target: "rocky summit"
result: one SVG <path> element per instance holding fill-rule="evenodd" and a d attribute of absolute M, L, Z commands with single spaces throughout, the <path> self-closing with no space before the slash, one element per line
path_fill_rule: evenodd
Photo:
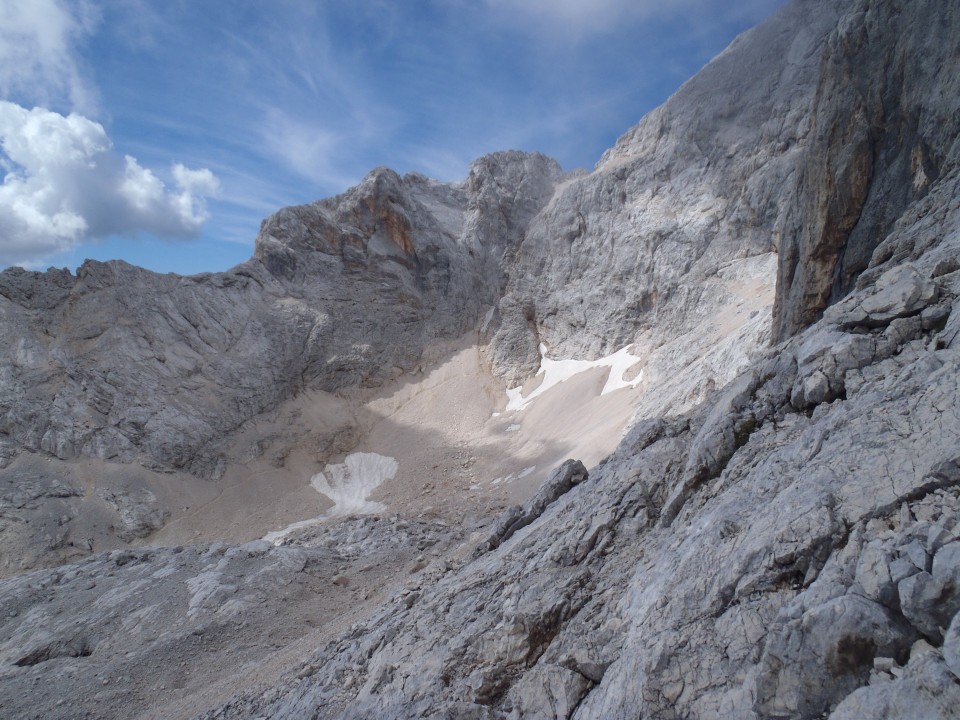
<path fill-rule="evenodd" d="M 566 172 L 544 155 L 502 151 L 475 161 L 465 181 L 452 184 L 378 168 L 342 196 L 281 210 L 263 222 L 252 259 L 222 274 L 158 275 L 118 261 L 39 273 L 9 268 L 0 276 L 0 707 L 10 718 L 562 718 L 943 719 L 960 717 L 960 433 L 960 275 L 960 5 L 950 0 L 793 0 L 765 23 L 743 35 L 607 151 L 592 172 Z"/>

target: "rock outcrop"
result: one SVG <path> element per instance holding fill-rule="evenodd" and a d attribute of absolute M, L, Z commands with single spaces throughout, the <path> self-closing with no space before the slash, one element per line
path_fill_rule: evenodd
<path fill-rule="evenodd" d="M 946 68 L 955 67 L 957 8 L 949 3 L 923 2 L 906 6 L 895 2 L 858 3 L 829 37 L 818 82 L 811 137 L 797 170 L 798 183 L 790 209 L 791 224 L 782 244 L 774 327 L 776 337 L 783 339 L 817 319 L 825 308 L 847 294 L 867 267 L 901 252 L 900 258 L 924 248 L 899 248 L 885 241 L 898 225 L 917 223 L 916 213 L 930 206 L 922 201 L 955 162 L 956 140 L 960 127 L 960 79 Z"/>
<path fill-rule="evenodd" d="M 335 525 L 317 526 L 301 537 L 298 547 L 277 547 L 265 541 L 228 545 L 125 549 L 99 554 L 74 564 L 8 579 L 0 587 L 0 690 L 5 718 L 111 718 L 135 716 L 189 717 L 196 713 L 198 695 L 207 706 L 229 698 L 254 670 L 259 681 L 272 680 L 313 646 L 346 628 L 357 616 L 357 608 L 390 600 L 385 589 L 444 572 L 434 553 L 465 532 L 433 521 L 406 521 L 353 517 Z M 324 621 L 333 615 L 344 625 Z M 318 670 L 301 671 L 303 678 Z"/>
<path fill-rule="evenodd" d="M 908 717 L 953 718 L 959 678 L 948 667 L 960 594 L 957 529 L 960 518 L 960 482 L 956 454 L 960 428 L 960 350 L 945 329 L 923 329 L 919 314 L 913 339 L 895 341 L 898 320 L 859 334 L 839 330 L 850 316 L 838 313 L 801 333 L 700 409 L 680 418 L 642 423 L 631 432 L 614 455 L 496 549 L 423 591 L 415 606 L 387 608 L 343 640 L 316 653 L 308 662 L 326 669 L 323 677 L 235 700 L 216 717 L 299 717 L 315 712 L 331 717 L 797 717 Z M 823 368 L 847 381 L 841 396 L 797 397 Z M 939 297 L 956 297 L 960 272 L 938 279 Z M 856 308 L 883 288 L 855 291 Z M 874 350 L 851 352 L 863 340 Z"/>
<path fill-rule="evenodd" d="M 794 0 L 764 25 L 744 35 L 606 154 L 593 173 L 565 175 L 545 157 L 509 153 L 479 160 L 465 184 L 450 186 L 379 170 L 342 197 L 280 212 L 264 224 L 254 260 L 220 276 L 157 277 L 120 264 L 88 264 L 79 274 L 6 272 L 0 277 L 9 361 L 3 368 L 8 459 L 25 449 L 68 458 L 94 456 L 119 433 L 117 460 L 216 475 L 218 438 L 301 387 L 346 388 L 416 364 L 431 341 L 482 326 L 494 370 L 511 382 L 529 377 L 545 352 L 596 359 L 633 342 L 652 381 L 616 451 L 590 470 L 573 459 L 561 465 L 536 495 L 484 526 L 461 528 L 420 518 L 349 518 L 284 537 L 284 543 L 119 551 L 0 582 L 3 605 L 14 612 L 0 628 L 0 699 L 25 717 L 70 717 L 76 708 L 122 713 L 116 694 L 90 693 L 91 681 L 141 698 L 165 690 L 146 681 L 157 657 L 200 673 L 198 637 L 211 637 L 216 668 L 242 644 L 241 609 L 257 645 L 237 657 L 268 657 L 276 671 L 238 670 L 226 685 L 207 692 L 165 669 L 180 693 L 167 715 L 213 718 L 756 718 L 953 718 L 960 698 L 960 277 L 960 9 L 946 0 Z M 293 619 L 309 617 L 311 595 L 356 586 L 349 613 L 324 608 L 322 631 L 288 652 L 263 645 L 278 633 L 273 605 L 291 600 Z M 84 485 L 18 474 L 19 456 L 9 464 L 4 513 L 47 505 L 68 516 Z M 776 306 L 735 321 L 734 283 L 746 295 L 764 268 L 777 275 Z M 136 323 L 109 323 L 94 310 L 121 301 L 120 277 L 148 288 Z M 129 534 L 163 521 L 163 511 L 132 513 L 116 495 L 103 495 Z M 27 705 L 21 698 L 42 680 L 51 685 Z M 133 397 L 150 411 L 134 426 Z M 74 609 L 86 597 L 108 613 Z M 43 531 L 56 543 L 59 524 L 49 521 Z M 378 567 L 380 585 L 361 579 Z"/>

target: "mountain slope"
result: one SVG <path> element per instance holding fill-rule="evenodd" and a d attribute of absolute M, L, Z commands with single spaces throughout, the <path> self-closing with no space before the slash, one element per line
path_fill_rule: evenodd
<path fill-rule="evenodd" d="M 336 388 L 348 400 L 371 384 L 392 413 L 441 339 L 468 338 L 509 383 L 528 381 L 510 396 L 522 406 L 567 358 L 598 359 L 631 344 L 637 360 L 608 399 L 632 409 L 636 419 L 612 454 L 590 467 L 567 461 L 499 517 L 450 522 L 421 507 L 441 494 L 427 488 L 399 511 L 323 522 L 287 536 L 282 542 L 116 551 L 0 582 L 0 599 L 16 613 L 0 622 L 0 697 L 26 717 L 69 717 L 77 707 L 95 716 L 490 718 L 779 717 L 953 718 L 960 696 L 960 314 L 952 312 L 960 289 L 959 8 L 946 0 L 795 0 L 765 24 L 744 36 L 608 151 L 592 174 L 566 176 L 547 158 L 512 153 L 479 160 L 465 184 L 448 186 L 378 170 L 345 196 L 282 212 L 265 222 L 253 261 L 224 275 L 201 278 L 150 277 L 119 265 L 88 265 L 82 276 L 3 274 L 4 314 L 37 343 L 14 357 L 19 329 L 9 331 L 8 401 L 13 434 L 59 397 L 73 435 L 44 419 L 44 433 L 12 435 L 6 479 L 40 488 L 53 503 L 70 503 L 72 488 L 50 480 L 83 460 L 52 459 L 53 474 L 18 475 L 31 453 L 78 447 L 41 438 L 71 438 L 86 419 L 96 438 L 115 426 L 92 414 L 86 367 L 111 362 L 97 338 L 131 329 L 81 330 L 90 276 L 121 275 L 175 298 L 164 318 L 189 307 L 199 285 L 255 336 L 274 327 L 281 360 L 259 389 L 220 388 L 214 381 L 272 358 L 272 344 L 245 346 L 200 314 L 167 339 L 172 347 L 205 342 L 198 372 L 215 387 L 181 390 L 181 375 L 146 403 L 185 396 L 173 416 L 223 423 L 196 445 L 206 453 L 240 424 L 257 441 L 263 410 Z M 528 433 L 531 422 L 572 426 L 605 386 L 595 367 L 537 396 L 531 409 L 499 409 L 503 433 Z M 197 450 L 166 456 L 138 437 L 127 463 L 190 470 Z M 149 343 L 129 341 L 144 378 L 164 377 L 147 360 Z M 239 455 L 226 443 L 195 468 L 226 467 Z M 320 620 L 299 643 L 291 641 L 289 618 Z M 471 502 L 452 482 L 458 470 L 443 470 L 454 503 Z M 353 436 L 323 452 L 325 462 L 357 445 Z M 98 291 L 125 297 L 112 278 L 93 286 Z M 502 479 L 479 478 L 475 492 L 491 492 Z M 420 446 L 424 437 L 411 432 L 392 438 Z"/>
<path fill-rule="evenodd" d="M 886 92 L 923 117 L 936 118 L 923 138 L 925 157 L 936 158 L 936 173 L 906 163 L 889 138 L 877 148 L 869 181 L 858 189 L 861 148 L 816 144 L 804 158 L 806 217 L 823 215 L 816 198 L 850 191 L 862 194 L 870 234 L 845 221 L 830 229 L 844 262 L 837 287 L 857 282 L 855 291 L 827 308 L 822 321 L 803 326 L 825 309 L 822 295 L 781 286 L 779 317 L 796 317 L 779 331 L 793 336 L 693 413 L 639 424 L 607 461 L 504 543 L 416 596 L 413 606 L 394 605 L 308 660 L 322 674 L 232 703 L 220 715 L 293 717 L 311 712 L 340 717 L 822 717 L 953 717 L 958 697 L 960 475 L 956 450 L 959 431 L 957 319 L 952 307 L 960 286 L 960 230 L 955 78 L 960 20 L 955 8 L 936 2 L 909 6 L 918 23 L 897 23 L 909 11 L 896 2 L 852 2 L 825 45 L 817 108 L 831 95 L 831 114 L 814 116 L 820 125 L 857 124 L 861 108 L 836 98 L 851 76 L 835 74 L 850 37 L 858 38 L 858 85 L 884 88 L 889 68 L 899 68 Z M 823 252 L 794 233 L 782 242 L 781 281 L 792 262 L 814 277 Z M 859 278 L 855 258 L 876 248 Z M 811 188 L 815 159 L 823 186 Z"/>

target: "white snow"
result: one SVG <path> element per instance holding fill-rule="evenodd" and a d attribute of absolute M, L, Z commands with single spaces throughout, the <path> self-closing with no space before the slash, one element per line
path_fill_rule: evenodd
<path fill-rule="evenodd" d="M 486 333 L 490 323 L 494 317 L 495 307 L 490 307 L 485 315 L 480 331 L 481 334 Z"/>
<path fill-rule="evenodd" d="M 506 483 L 510 483 L 515 480 L 519 480 L 530 475 L 537 470 L 535 465 L 526 468 L 516 474 L 512 473 L 502 477 L 495 478 L 491 483 L 492 486 L 497 486 Z"/>
<path fill-rule="evenodd" d="M 512 424 L 504 431 L 507 433 L 513 433 L 517 432 L 521 429 L 521 425 L 519 424 Z"/>
<path fill-rule="evenodd" d="M 569 359 L 554 360 L 547 357 L 545 346 L 540 345 L 541 363 L 537 376 L 543 376 L 543 380 L 537 388 L 527 396 L 523 398 L 521 386 L 507 390 L 508 402 L 506 411 L 523 410 L 535 399 L 560 383 L 578 374 L 594 368 L 603 367 L 609 368 L 608 378 L 601 392 L 604 395 L 619 389 L 636 387 L 644 377 L 642 371 L 632 380 L 624 380 L 625 372 L 642 359 L 630 354 L 631 344 L 609 356 L 592 361 Z"/>
<path fill-rule="evenodd" d="M 384 505 L 366 500 L 367 496 L 384 481 L 392 479 L 397 472 L 398 464 L 394 458 L 373 453 L 354 453 L 347 456 L 343 464 L 327 465 L 324 472 L 318 473 L 312 477 L 310 483 L 317 491 L 331 499 L 335 504 L 327 513 L 331 516 L 353 514 L 364 514 L 380 512 L 386 509 Z"/>
<path fill-rule="evenodd" d="M 300 529 L 321 523 L 327 518 L 326 514 L 316 517 L 301 521 L 295 522 L 279 530 L 268 532 L 262 539 L 275 545 L 279 545 L 281 540 L 288 535 L 293 532 Z"/>
<path fill-rule="evenodd" d="M 375 453 L 361 453 L 349 454 L 342 464 L 327 464 L 324 471 L 314 475 L 310 481 L 311 486 L 334 502 L 334 506 L 321 516 L 291 524 L 284 529 L 267 533 L 263 539 L 276 544 L 293 531 L 320 523 L 331 517 L 382 512 L 387 508 L 383 504 L 367 500 L 368 496 L 383 482 L 395 476 L 399 466 L 396 459 Z"/>

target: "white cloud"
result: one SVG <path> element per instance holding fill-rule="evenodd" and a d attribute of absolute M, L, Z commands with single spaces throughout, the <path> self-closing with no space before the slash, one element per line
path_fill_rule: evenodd
<path fill-rule="evenodd" d="M 740 0 L 736 3 L 717 3 L 712 0 L 612 0 L 485 0 L 488 7 L 497 18 L 513 26 L 525 27 L 534 32 L 562 41 L 577 40 L 615 30 L 627 24 L 654 18 L 683 18 L 693 30 L 709 29 L 719 17 L 753 17 L 759 13 L 768 14 L 785 0 Z"/>
<path fill-rule="evenodd" d="M 96 89 L 87 81 L 76 52 L 77 45 L 93 33 L 101 18 L 95 6 L 88 0 L 0 0 L 0 96 L 46 106 L 66 106 L 88 114 L 96 111 Z"/>
<path fill-rule="evenodd" d="M 19 262 L 33 263 L 84 241 L 120 235 L 147 233 L 163 237 L 190 237 L 197 234 L 208 216 L 204 199 L 219 192 L 219 182 L 209 169 L 194 170 L 177 163 L 170 170 L 175 189 L 168 188 L 150 169 L 140 166 L 134 157 L 117 155 L 102 125 L 73 112 L 66 117 L 42 108 L 28 110 L 11 102 L 0 101 L 0 161 L 6 174 L 0 189 L 0 262 L 7 264 Z"/>
<path fill-rule="evenodd" d="M 365 131 L 360 122 L 351 132 L 338 133 L 320 123 L 302 122 L 275 108 L 270 108 L 259 130 L 268 155 L 277 158 L 292 170 L 303 177 L 323 186 L 344 189 L 360 178 L 343 169 L 338 161 L 344 148 L 357 147 Z"/>

